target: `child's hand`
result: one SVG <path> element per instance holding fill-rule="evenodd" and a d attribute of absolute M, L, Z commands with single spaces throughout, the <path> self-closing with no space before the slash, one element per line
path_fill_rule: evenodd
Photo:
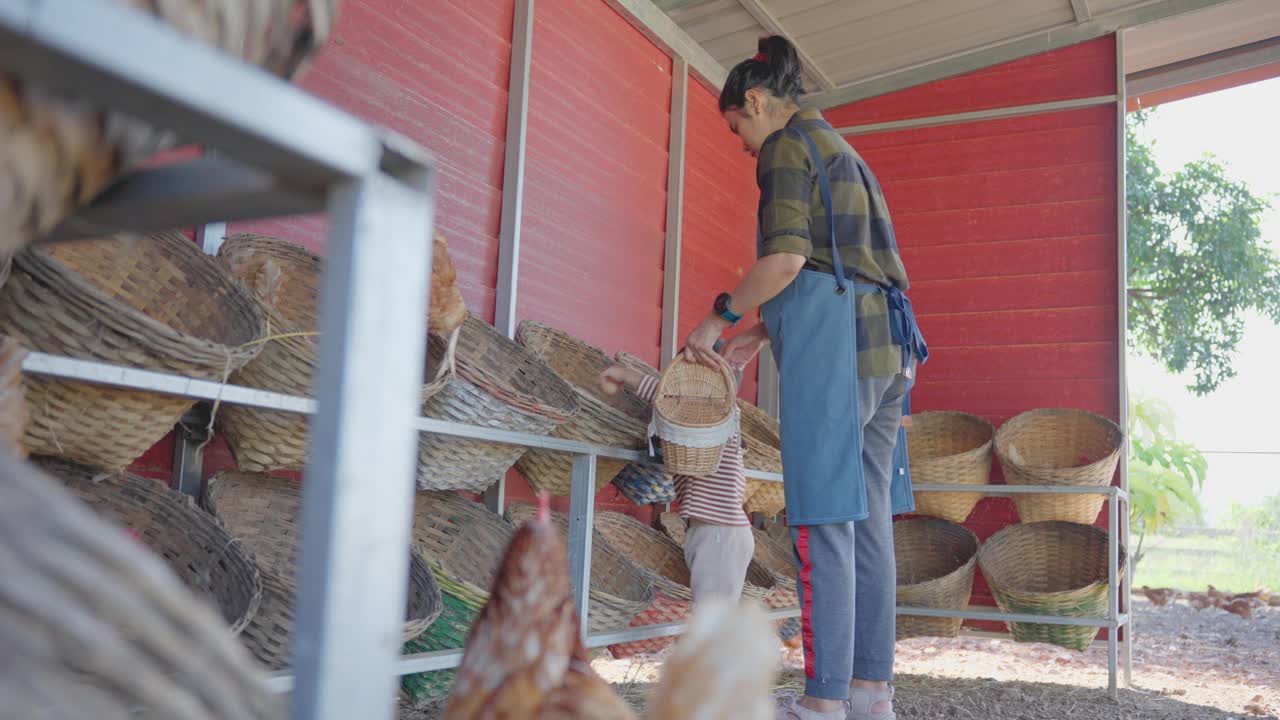
<path fill-rule="evenodd" d="M 599 385 L 604 392 L 609 395 L 614 395 L 624 388 L 632 378 L 631 376 L 633 371 L 620 365 L 613 365 L 602 372 L 598 379 Z"/>

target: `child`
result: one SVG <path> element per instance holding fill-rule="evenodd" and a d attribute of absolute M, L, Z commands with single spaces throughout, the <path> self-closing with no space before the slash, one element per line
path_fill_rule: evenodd
<path fill-rule="evenodd" d="M 684 547 L 685 558 L 691 572 L 691 589 L 696 603 L 718 596 L 735 602 L 740 598 L 749 564 L 754 554 L 754 539 L 749 520 L 743 509 L 746 484 L 744 473 L 743 447 L 739 434 L 734 432 L 724 448 L 718 469 L 706 477 L 674 476 L 680 515 L 687 525 Z M 603 372 L 599 379 L 602 390 L 613 395 L 624 385 L 649 403 L 654 402 L 658 380 L 653 375 L 622 365 L 614 365 Z"/>

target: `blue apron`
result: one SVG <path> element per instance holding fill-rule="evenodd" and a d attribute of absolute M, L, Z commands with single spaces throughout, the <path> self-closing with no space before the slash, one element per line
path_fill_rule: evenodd
<path fill-rule="evenodd" d="M 883 293 L 889 306 L 892 337 L 903 349 L 904 372 L 913 368 L 912 358 L 924 363 L 928 353 L 908 299 L 898 288 L 848 281 L 834 238 L 835 223 L 827 170 L 813 139 L 802 129 L 815 168 L 830 231 L 833 266 L 832 274 L 803 269 L 788 287 L 760 308 L 780 375 L 780 417 L 787 523 L 792 526 L 835 523 L 865 519 L 869 514 L 863 470 L 858 393 L 855 295 Z M 905 429 L 900 426 L 893 455 L 891 501 L 893 514 L 913 511 Z M 903 402 L 904 413 L 909 413 L 909 391 Z M 759 253 L 763 255 L 763 238 L 758 233 Z"/>

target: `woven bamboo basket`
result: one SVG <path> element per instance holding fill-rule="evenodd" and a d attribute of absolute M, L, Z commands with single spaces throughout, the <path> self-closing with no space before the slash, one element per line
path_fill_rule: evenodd
<path fill-rule="evenodd" d="M 262 235 L 242 234 L 229 237 L 219 250 L 219 260 L 255 295 L 268 326 L 261 354 L 231 376 L 234 383 L 290 395 L 311 396 L 318 337 L 318 303 L 324 260 L 296 244 Z M 301 469 L 306 463 L 309 417 L 298 414 L 231 405 L 221 409 L 218 423 L 242 470 L 258 472 L 283 469 Z M 432 344 L 425 375 L 431 379 L 422 388 L 423 402 L 442 389 L 453 376 L 453 344 Z"/>
<path fill-rule="evenodd" d="M 765 605 L 774 608 L 783 608 L 798 607 L 799 603 L 797 591 L 797 569 L 789 545 L 784 545 L 759 528 L 753 528 L 755 539 L 754 561 L 775 576 L 776 590 L 769 597 Z"/>
<path fill-rule="evenodd" d="M 6 119 L 0 125 L 0 216 L 0 254 L 14 251 L 53 229 L 77 207 L 88 203 L 115 179 L 153 153 L 174 145 L 173 134 L 126 115 L 92 106 L 76 98 L 61 98 L 10 74 L 0 73 L 0 110 Z M 180 0 L 158 3 L 115 1 L 129 12 L 146 12 L 191 38 L 284 78 L 293 77 L 308 56 L 327 40 L 337 0 Z M 132 48 L 120 47 L 117 52 L 128 54 Z"/>
<path fill-rule="evenodd" d="M 301 520 L 301 486 L 293 480 L 265 475 L 237 472 L 222 472 L 209 479 L 205 489 L 204 505 L 224 523 L 230 535 L 253 552 L 263 580 L 263 605 L 244 631 L 243 640 L 257 658 L 271 669 L 281 669 L 289 660 L 289 644 L 294 618 L 293 603 L 297 588 L 296 572 Z M 432 624 L 441 611 L 440 591 L 428 566 L 415 552 L 409 552 L 408 591 L 402 638 L 406 641 L 418 636 Z"/>
<path fill-rule="evenodd" d="M 712 369 L 691 361 L 677 359 L 661 374 L 654 404 L 654 427 L 661 442 L 665 470 L 670 474 L 680 474 L 698 477 L 713 473 L 719 466 L 724 445 L 737 429 L 739 416 L 736 410 L 736 383 L 732 372 L 727 368 Z M 696 444 L 686 442 L 682 431 L 698 431 L 724 437 L 717 445 L 709 441 Z"/>
<path fill-rule="evenodd" d="M 1108 607 L 1108 535 L 1098 527 L 1066 522 L 1054 521 L 1011 525 L 984 542 L 978 556 L 979 566 L 1000 608 L 1006 612 L 1072 617 L 1104 617 Z M 1008 623 L 1014 639 L 1023 642 L 1047 642 L 1078 650 L 1088 649 L 1097 634 L 1097 628 L 1027 623 Z M 1123 545 L 1119 549 L 1121 561 L 1119 573 L 1123 577 L 1127 554 Z"/>
<path fill-rule="evenodd" d="M 21 442 L 25 432 L 28 417 L 22 385 L 22 363 L 27 353 L 15 340 L 0 335 L 0 452 L 7 452 L 21 458 L 26 454 Z"/>
<path fill-rule="evenodd" d="M 747 468 L 766 472 L 783 473 L 779 421 L 754 405 L 742 399 L 737 400 L 740 412 L 741 432 L 745 447 L 744 460 Z"/>
<path fill-rule="evenodd" d="M 653 601 L 653 589 L 651 583 L 641 571 L 606 542 L 593 542 L 589 597 L 588 624 L 589 632 L 593 634 L 626 628 L 636 616 Z M 516 503 L 507 507 L 506 516 L 514 526 L 523 525 L 535 516 L 537 507 L 524 503 Z M 568 517 L 562 513 L 552 512 L 551 517 L 567 544 Z M 596 538 L 603 537 L 596 531 Z"/>
<path fill-rule="evenodd" d="M 118 720 L 143 717 L 194 720 L 274 720 L 283 716 L 282 702 L 263 684 L 261 671 L 227 629 L 222 617 L 178 579 L 172 566 L 36 468 L 0 450 L 0 547 L 6 548 L 0 559 L 0 640 L 5 666 L 0 683 L 5 718 L 88 718 Z"/>
<path fill-rule="evenodd" d="M 752 599 L 768 607 L 776 606 L 771 602 L 774 595 L 783 589 L 776 576 L 755 559 L 754 555 L 748 566 L 742 593 L 744 598 Z M 679 546 L 683 548 L 687 531 L 687 523 L 675 512 L 664 512 L 659 515 L 658 526 L 663 533 Z"/>
<path fill-rule="evenodd" d="M 518 327 L 516 340 L 567 381 L 577 395 L 581 411 L 570 421 L 551 432 L 556 437 L 638 450 L 645 444 L 652 407 L 626 388 L 611 397 L 598 388 L 598 376 L 613 363 L 603 352 L 564 332 L 536 322 L 524 321 Z M 545 490 L 553 495 L 568 495 L 571 487 L 572 456 L 532 448 L 520 458 L 517 467 L 535 490 Z M 604 487 L 622 470 L 626 463 L 601 457 L 597 463 L 596 489 Z"/>
<path fill-rule="evenodd" d="M 612 483 L 620 493 L 637 505 L 648 505 L 672 502 L 676 497 L 674 479 L 659 467 L 653 465 L 629 463 L 613 478 Z"/>
<path fill-rule="evenodd" d="M 744 507 L 747 513 L 758 513 L 771 517 L 775 517 L 785 509 L 785 496 L 783 483 L 756 479 L 748 479 Z"/>
<path fill-rule="evenodd" d="M 638 370 L 656 379 L 660 376 L 660 371 L 638 356 L 624 351 L 618 351 L 614 357 L 615 361 L 623 366 Z"/>
<path fill-rule="evenodd" d="M 1075 409 L 1040 409 L 1023 413 L 1005 422 L 995 434 L 995 448 L 1007 483 L 1019 485 L 1104 486 L 1113 482 L 1124 435 L 1115 423 L 1097 414 Z M 1060 520 L 1091 525 L 1097 518 L 1106 497 L 1102 495 L 1029 494 L 1013 496 L 1022 523 Z"/>
<path fill-rule="evenodd" d="M 931 411 L 913 414 L 911 424 L 907 431 L 908 451 L 912 481 L 921 484 L 984 485 L 989 484 L 995 431 L 991 423 L 977 416 L 960 412 Z M 916 513 L 945 519 L 957 523 L 964 523 L 983 496 L 980 492 L 971 493 L 949 492 L 915 492 Z"/>
<path fill-rule="evenodd" d="M 688 616 L 692 603 L 689 571 L 682 549 L 664 534 L 628 515 L 615 512 L 596 513 L 596 528 L 604 542 L 635 564 L 650 581 L 654 589 L 653 600 L 629 623 L 632 627 L 679 622 Z M 657 653 L 671 643 L 671 638 L 659 638 L 613 645 L 608 648 L 617 659 L 640 653 Z"/>
<path fill-rule="evenodd" d="M 507 521 L 478 504 L 452 492 L 420 492 L 416 500 L 414 532 L 415 546 L 431 568 L 441 589 L 444 608 L 436 622 L 422 635 L 406 644 L 405 652 L 414 653 L 461 648 L 465 645 L 471 626 L 488 600 L 494 577 L 515 530 Z M 448 697 L 455 672 L 447 670 L 404 676 L 402 686 L 412 704 L 419 708 L 433 707 Z"/>
<path fill-rule="evenodd" d="M 893 523 L 893 534 L 896 558 L 897 596 L 899 606 L 952 610 L 967 610 L 971 595 L 979 545 L 977 537 L 961 525 L 937 518 L 915 518 Z M 897 639 L 928 636 L 951 638 L 958 636 L 963 621 L 959 619 L 904 616 L 898 616 L 896 623 Z"/>
<path fill-rule="evenodd" d="M 570 386 L 537 357 L 473 315 L 468 315 L 457 342 L 457 373 L 444 388 L 425 403 L 423 413 L 429 417 L 541 435 L 553 434 L 579 412 L 578 398 Z M 501 478 L 527 452 L 524 447 L 501 443 L 440 436 L 422 432 L 419 442 L 419 488 L 433 490 L 454 489 L 482 492 Z M 433 336 L 430 343 L 434 352 L 439 352 L 444 340 Z"/>
<path fill-rule="evenodd" d="M 0 292 L 0 333 L 11 336 L 30 350 L 188 376 L 221 382 L 259 353 L 264 320 L 252 297 L 214 260 L 181 234 L 174 232 L 94 240 L 27 249 L 14 258 L 14 273 Z M 60 456 L 109 470 L 121 470 L 168 433 L 194 401 L 182 397 L 30 375 L 24 381 L 30 418 L 23 444 L 33 453 Z"/>
<path fill-rule="evenodd" d="M 102 516 L 125 527 L 142 543 L 164 558 L 191 590 L 211 602 L 234 633 L 239 633 L 257 611 L 261 596 L 261 582 L 259 572 L 246 548 L 237 543 L 218 520 L 201 511 L 191 498 L 168 488 L 160 482 L 125 473 L 100 474 L 95 469 L 56 458 L 40 458 L 36 464 L 64 483 L 67 488 Z"/>

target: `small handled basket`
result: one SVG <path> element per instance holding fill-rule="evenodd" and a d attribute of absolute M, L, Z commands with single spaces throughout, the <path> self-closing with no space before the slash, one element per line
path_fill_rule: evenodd
<path fill-rule="evenodd" d="M 649 436 L 661 439 L 665 470 L 670 474 L 704 476 L 713 472 L 719 465 L 724 446 L 739 429 L 739 417 L 736 408 L 736 384 L 732 371 L 725 367 L 713 369 L 679 358 L 662 373 L 657 390 Z"/>

